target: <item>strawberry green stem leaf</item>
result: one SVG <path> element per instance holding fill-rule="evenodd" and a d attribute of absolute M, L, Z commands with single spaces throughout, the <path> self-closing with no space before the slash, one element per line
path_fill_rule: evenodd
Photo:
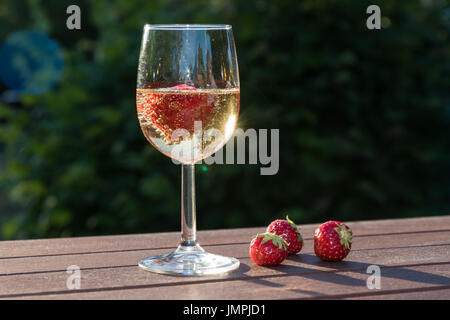
<path fill-rule="evenodd" d="M 296 225 L 293 221 L 288 218 L 288 216 L 286 216 L 286 220 L 290 225 L 292 227 L 295 229 L 298 235 L 298 241 L 303 241 L 303 239 L 300 232 L 300 227 Z"/>
<path fill-rule="evenodd" d="M 259 238 L 263 237 L 263 239 L 261 243 L 263 244 L 269 241 L 272 241 L 272 244 L 280 249 L 288 250 L 287 249 L 288 245 L 286 241 L 281 237 L 275 234 L 271 233 L 264 233 L 262 234 L 257 234 L 257 238 Z"/>
<path fill-rule="evenodd" d="M 352 242 L 352 231 L 344 225 L 340 225 L 336 223 L 337 227 L 334 228 L 334 229 L 338 234 L 340 241 L 341 244 L 345 246 L 346 249 L 350 249 L 350 245 Z"/>
<path fill-rule="evenodd" d="M 264 234 L 259 234 L 258 233 L 257 238 L 261 238 L 262 237 L 263 239 L 261 243 L 263 244 L 272 239 L 269 237 L 267 233 L 262 233 Z"/>
<path fill-rule="evenodd" d="M 289 223 L 289 224 L 294 225 L 296 224 L 291 220 L 289 218 L 287 214 L 286 219 Z"/>

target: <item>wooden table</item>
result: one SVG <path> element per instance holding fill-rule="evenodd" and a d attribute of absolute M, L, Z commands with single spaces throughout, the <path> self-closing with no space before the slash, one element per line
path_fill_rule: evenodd
<path fill-rule="evenodd" d="M 204 248 L 210 252 L 233 256 L 241 260 L 240 269 L 225 277 L 189 278 L 154 274 L 140 269 L 137 265 L 138 260 L 147 256 L 165 253 L 174 248 L 179 240 L 179 233 L 164 233 L 42 240 L 6 241 L 0 243 L 0 299 L 314 299 L 450 299 L 450 216 L 441 217 L 353 222 L 348 222 L 354 233 L 353 249 L 345 260 L 337 263 L 322 262 L 314 255 L 312 235 L 317 225 L 303 225 L 302 232 L 305 242 L 301 254 L 287 259 L 278 267 L 260 267 L 252 263 L 248 256 L 249 243 L 253 235 L 264 230 L 264 228 L 200 231 L 198 237 Z M 67 268 L 72 265 L 80 266 L 81 289 L 69 290 L 67 286 Z M 366 272 L 369 265 L 379 265 L 381 273 L 381 289 L 368 289 L 367 280 L 371 275 Z"/>

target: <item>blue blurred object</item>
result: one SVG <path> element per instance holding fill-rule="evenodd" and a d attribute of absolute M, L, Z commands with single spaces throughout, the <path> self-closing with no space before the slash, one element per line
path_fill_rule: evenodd
<path fill-rule="evenodd" d="M 20 31 L 9 34 L 0 49 L 0 78 L 7 87 L 19 93 L 34 95 L 39 95 L 53 88 L 58 82 L 62 75 L 64 67 L 64 61 L 62 52 L 58 44 L 42 32 L 32 31 Z"/>

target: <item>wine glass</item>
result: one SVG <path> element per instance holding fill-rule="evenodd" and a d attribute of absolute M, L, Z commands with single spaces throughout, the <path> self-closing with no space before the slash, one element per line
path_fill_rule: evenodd
<path fill-rule="evenodd" d="M 143 134 L 154 147 L 177 163 L 181 163 L 182 178 L 181 193 L 181 221 L 182 227 L 181 242 L 176 250 L 167 254 L 145 258 L 139 262 L 139 266 L 146 270 L 159 273 L 178 275 L 195 276 L 223 274 L 239 268 L 239 261 L 234 258 L 205 252 L 197 242 L 196 232 L 195 182 L 194 177 L 195 163 L 211 155 L 222 148 L 231 137 L 235 129 L 239 111 L 240 93 L 238 66 L 232 29 L 231 25 L 145 25 L 144 29 L 138 69 L 136 101 L 138 118 Z"/>

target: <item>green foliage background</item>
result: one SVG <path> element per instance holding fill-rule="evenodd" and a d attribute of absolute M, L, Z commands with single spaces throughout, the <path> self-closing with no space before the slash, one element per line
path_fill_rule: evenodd
<path fill-rule="evenodd" d="M 0 239 L 9 239 L 169 231 L 180 230 L 180 168 L 148 144 L 139 129 L 135 111 L 135 82 L 142 27 L 146 23 L 227 23 L 233 25 L 239 57 L 241 81 L 241 128 L 280 128 L 280 170 L 276 176 L 260 176 L 257 165 L 225 165 L 197 166 L 198 229 L 260 226 L 287 214 L 297 223 L 320 222 L 330 219 L 345 220 L 374 219 L 447 214 L 450 203 L 449 117 L 450 113 L 450 15 L 447 1 L 268 0 L 248 1 L 103 0 L 87 1 L 45 0 L 3 0 L 0 4 L 0 42 L 12 31 L 30 29 L 44 31 L 63 47 L 66 65 L 63 79 L 55 89 L 41 96 L 22 96 L 19 104 L 0 103 Z M 66 7 L 75 3 L 82 8 L 82 31 L 69 31 L 66 27 Z M 366 7 L 375 3 L 382 8 L 382 30 L 366 29 Z"/>

